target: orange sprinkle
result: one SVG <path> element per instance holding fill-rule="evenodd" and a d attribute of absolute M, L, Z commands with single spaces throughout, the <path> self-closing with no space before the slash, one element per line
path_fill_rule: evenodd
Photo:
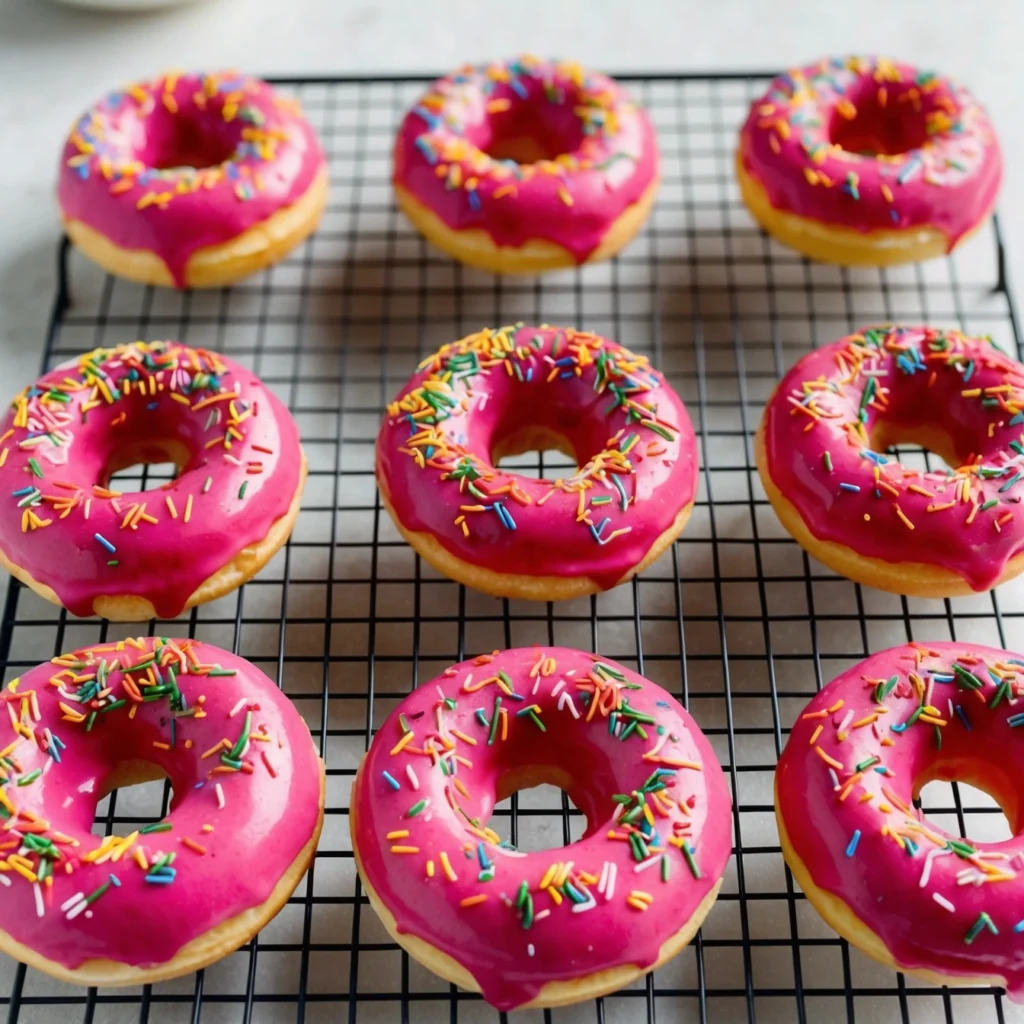
<path fill-rule="evenodd" d="M 390 847 L 390 852 L 394 854 L 416 854 L 420 852 L 420 848 L 414 846 L 397 845 Z"/>
<path fill-rule="evenodd" d="M 443 871 L 450 882 L 454 882 L 458 880 L 458 876 L 454 871 L 450 862 L 447 854 L 445 851 L 441 851 L 439 855 Z"/>
<path fill-rule="evenodd" d="M 183 845 L 200 855 L 205 855 L 207 851 L 206 847 L 196 842 L 189 837 L 185 837 L 180 840 Z"/>
<path fill-rule="evenodd" d="M 410 730 L 409 732 L 405 733 L 395 746 L 391 750 L 389 755 L 394 756 L 399 753 L 410 743 L 414 736 L 414 732 Z"/>
<path fill-rule="evenodd" d="M 842 770 L 845 766 L 840 762 L 828 755 L 820 746 L 816 746 L 814 749 L 821 758 L 829 765 L 838 770 Z"/>
<path fill-rule="evenodd" d="M 815 729 L 809 741 L 809 745 L 814 745 L 817 741 L 823 729 L 823 725 L 819 724 Z"/>
<path fill-rule="evenodd" d="M 474 895 L 465 898 L 460 901 L 460 907 L 466 908 L 481 904 L 488 899 L 488 895 L 484 893 Z"/>

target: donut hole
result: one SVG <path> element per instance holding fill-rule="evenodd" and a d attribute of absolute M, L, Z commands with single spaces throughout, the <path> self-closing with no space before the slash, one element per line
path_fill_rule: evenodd
<path fill-rule="evenodd" d="M 160 765 L 141 759 L 132 759 L 118 762 L 103 780 L 95 780 L 93 790 L 85 789 L 85 793 L 92 792 L 96 801 L 94 833 L 103 834 L 110 823 L 116 833 L 123 835 L 147 824 L 156 822 L 165 816 L 173 798 L 173 792 L 167 772 Z"/>
<path fill-rule="evenodd" d="M 506 771 L 499 779 L 496 794 L 495 818 L 490 825 L 505 838 L 510 839 L 520 852 L 535 852 L 562 847 L 578 840 L 589 827 L 589 820 L 572 798 L 572 792 L 578 788 L 569 773 L 556 766 L 526 766 Z M 565 832 L 565 814 L 569 815 L 569 837 Z M 514 805 L 515 825 L 514 834 L 510 824 Z"/>
<path fill-rule="evenodd" d="M 871 427 L 869 435 L 870 449 L 878 454 L 899 458 L 902 463 L 908 464 L 907 453 L 898 449 L 921 448 L 924 454 L 931 457 L 926 468 L 930 470 L 943 469 L 955 470 L 971 457 L 970 448 L 961 455 L 957 444 L 947 431 L 937 425 L 925 424 L 906 426 L 879 419 Z"/>
<path fill-rule="evenodd" d="M 207 118 L 195 118 L 181 115 L 175 116 L 157 106 L 147 121 L 146 147 L 142 157 L 150 167 L 160 170 L 185 167 L 200 169 L 221 165 L 233 156 L 237 143 L 236 139 L 225 135 L 222 126 Z"/>
<path fill-rule="evenodd" d="M 842 104 L 834 111 L 829 128 L 829 138 L 833 145 L 849 152 L 867 156 L 896 156 L 921 147 L 927 141 L 927 125 L 925 113 L 921 105 L 915 106 L 908 93 L 895 91 L 891 86 L 881 91 L 873 81 L 869 81 L 859 94 L 848 97 L 856 111 L 854 117 L 848 117 L 849 108 Z"/>
<path fill-rule="evenodd" d="M 181 441 L 161 439 L 129 442 L 118 446 L 107 459 L 97 484 L 120 491 L 135 492 L 158 489 L 178 476 L 189 462 L 192 453 Z"/>
<path fill-rule="evenodd" d="M 564 434 L 543 425 L 518 425 L 501 434 L 492 446 L 491 455 L 492 464 L 522 475 L 544 478 L 562 477 L 576 473 L 580 460 L 571 440 Z M 552 457 L 544 458 L 545 453 L 553 453 Z"/>
<path fill-rule="evenodd" d="M 555 159 L 578 148 L 583 138 L 578 119 L 571 113 L 571 104 L 550 104 L 544 96 L 523 100 L 513 99 L 506 110 L 492 113 L 477 131 L 473 139 L 475 145 L 493 159 L 510 161 L 524 165 Z"/>
<path fill-rule="evenodd" d="M 958 811 L 963 813 L 967 838 L 980 843 L 994 843 L 1009 839 L 1022 831 L 1022 805 L 1017 790 L 1006 773 L 1000 766 L 949 759 L 932 764 L 915 782 L 914 791 L 917 795 L 914 802 L 931 822 L 953 836 L 961 833 Z"/>

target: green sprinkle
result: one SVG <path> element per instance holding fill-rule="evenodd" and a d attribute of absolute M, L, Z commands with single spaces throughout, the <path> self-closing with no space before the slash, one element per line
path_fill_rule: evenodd
<path fill-rule="evenodd" d="M 499 719 L 499 712 L 502 702 L 502 697 L 497 695 L 494 701 L 493 710 L 487 744 L 492 745 L 496 737 Z"/>
<path fill-rule="evenodd" d="M 998 929 L 989 915 L 985 912 L 981 912 L 978 918 L 964 937 L 964 943 L 969 945 L 975 940 L 982 930 L 986 928 L 994 935 L 999 935 Z"/>
<path fill-rule="evenodd" d="M 696 863 L 693 852 L 690 847 L 689 843 L 684 841 L 681 849 L 687 861 L 687 863 L 695 879 L 700 879 L 702 876 L 699 868 Z"/>
<path fill-rule="evenodd" d="M 1005 698 L 1009 696 L 1010 692 L 1010 685 L 1007 680 L 1003 680 L 1000 684 L 993 698 L 989 704 L 989 708 L 994 708 Z"/>
<path fill-rule="evenodd" d="M 244 498 L 247 486 L 248 481 L 243 481 L 239 489 L 238 496 L 239 500 L 240 499 Z"/>
<path fill-rule="evenodd" d="M 661 879 L 663 883 L 667 883 L 669 881 L 670 869 L 670 864 L 666 855 L 662 853 L 660 870 L 661 872 Z"/>
<path fill-rule="evenodd" d="M 527 894 L 523 908 L 522 915 L 522 928 L 529 929 L 532 925 L 534 921 L 534 902 L 531 894 Z"/>
<path fill-rule="evenodd" d="M 98 713 L 94 711 L 90 713 L 90 714 L 87 720 L 86 727 L 85 727 L 87 732 L 91 731 L 94 723 Z"/>
<path fill-rule="evenodd" d="M 879 763 L 881 759 L 877 756 L 872 756 L 861 762 L 855 766 L 856 771 L 861 772 L 877 763 Z"/>
<path fill-rule="evenodd" d="M 886 682 L 878 684 L 875 689 L 873 699 L 875 703 L 881 703 L 892 691 L 898 683 L 898 676 L 893 674 Z"/>
<path fill-rule="evenodd" d="M 952 667 L 961 685 L 962 686 L 973 690 L 982 688 L 983 682 L 973 673 L 959 664 L 954 662 Z"/>
<path fill-rule="evenodd" d="M 33 474 L 38 478 L 42 478 L 44 476 L 38 461 L 33 457 L 31 457 L 27 460 Z"/>
<path fill-rule="evenodd" d="M 833 472 L 833 467 L 832 460 L 830 452 L 826 450 L 824 453 L 823 458 L 824 466 L 827 472 Z"/>
<path fill-rule="evenodd" d="M 529 887 L 527 881 L 523 879 L 518 891 L 515 903 L 516 908 L 519 909 L 523 908 L 529 896 Z"/>
<path fill-rule="evenodd" d="M 17 780 L 17 787 L 25 786 L 29 785 L 41 776 L 42 772 L 42 768 L 38 768 L 26 775 L 21 777 Z"/>
<path fill-rule="evenodd" d="M 407 817 L 412 818 L 416 816 L 424 810 L 427 805 L 427 799 L 422 799 L 413 805 L 407 812 Z"/>
<path fill-rule="evenodd" d="M 119 564 L 119 560 L 115 559 L 111 559 L 113 560 L 108 560 L 107 565 L 111 567 L 117 567 Z"/>
<path fill-rule="evenodd" d="M 143 827 L 139 830 L 141 834 L 147 834 L 165 832 L 172 830 L 173 826 L 170 822 L 157 822 Z"/>
<path fill-rule="evenodd" d="M 542 732 L 547 732 L 546 727 L 538 716 L 535 710 L 532 707 L 529 711 L 528 716 Z"/>

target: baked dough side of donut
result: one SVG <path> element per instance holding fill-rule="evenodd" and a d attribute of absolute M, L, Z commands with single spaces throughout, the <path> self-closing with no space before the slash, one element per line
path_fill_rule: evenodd
<path fill-rule="evenodd" d="M 190 597 L 182 611 L 219 598 L 237 589 L 260 571 L 284 544 L 290 535 L 299 512 L 307 471 L 307 461 L 303 451 L 298 486 L 287 512 L 273 523 L 264 538 L 256 544 L 245 547 L 228 563 L 202 583 Z M 112 621 L 127 622 L 141 622 L 157 617 L 152 603 L 146 598 L 136 595 L 101 595 L 93 601 L 93 613 Z M 13 562 L 0 549 L 0 566 L 46 600 L 58 605 L 63 604 L 52 588 L 35 580 L 29 573 Z"/>
<path fill-rule="evenodd" d="M 74 969 L 67 968 L 42 956 L 0 929 L 0 951 L 29 966 L 60 980 L 74 985 L 116 987 L 150 984 L 189 974 L 220 960 L 246 943 L 280 911 L 295 890 L 314 858 L 323 822 L 326 791 L 326 776 L 324 762 L 318 758 L 320 766 L 320 806 L 316 825 L 310 838 L 278 881 L 265 902 L 240 913 L 189 942 L 169 961 L 145 969 L 102 958 L 90 959 Z M 132 784 L 127 778 L 122 784 Z"/>
<path fill-rule="evenodd" d="M 599 971 L 573 979 L 546 983 L 535 998 L 516 1010 L 554 1008 L 592 999 L 618 991 L 649 972 L 655 970 L 680 953 L 696 934 L 716 899 L 722 883 L 720 878 L 697 907 L 693 915 L 678 932 L 666 939 L 660 948 L 657 962 L 647 967 L 624 965 Z M 423 939 L 399 931 L 394 917 L 381 902 L 375 891 L 366 880 L 362 865 L 357 836 L 357 790 L 361 783 L 362 764 L 353 786 L 349 817 L 352 847 L 362 883 L 371 904 L 390 936 L 415 959 L 442 978 L 468 991 L 479 992 L 480 988 L 473 977 L 457 960 Z"/>
<path fill-rule="evenodd" d="M 328 189 L 327 173 L 322 169 L 307 189 L 295 202 L 278 210 L 267 219 L 226 242 L 196 250 L 189 258 L 185 272 L 186 287 L 211 288 L 225 286 L 278 262 L 317 228 L 326 204 Z M 102 268 L 116 276 L 146 284 L 176 287 L 170 270 L 156 253 L 144 249 L 132 250 L 121 248 L 101 233 L 80 221 L 64 219 L 65 230 L 73 243 Z"/>
<path fill-rule="evenodd" d="M 576 266 L 577 262 L 570 252 L 557 243 L 535 237 L 519 247 L 498 246 L 483 228 L 459 229 L 450 228 L 434 213 L 396 182 L 394 188 L 397 203 L 419 232 L 438 248 L 460 262 L 499 274 L 533 274 L 545 271 Z M 636 235 L 648 217 L 653 206 L 659 182 L 656 178 L 637 201 L 629 206 L 612 224 L 601 243 L 585 262 L 591 263 L 609 259 L 627 245 Z"/>
<path fill-rule="evenodd" d="M 431 534 L 407 530 L 395 515 L 382 473 L 377 473 L 377 479 L 382 501 L 402 537 L 421 557 L 442 574 L 473 589 L 499 597 L 544 601 L 565 600 L 602 592 L 603 588 L 586 576 L 566 577 L 499 573 L 468 562 L 452 554 Z M 657 560 L 683 531 L 693 509 L 693 502 L 680 510 L 672 524 L 656 539 L 642 560 L 623 575 L 616 585 L 620 585 L 642 572 Z"/>
<path fill-rule="evenodd" d="M 806 552 L 829 568 L 845 578 L 889 592 L 913 597 L 936 598 L 973 595 L 977 592 L 960 575 L 939 566 L 912 562 L 893 563 L 860 554 L 842 544 L 818 539 L 811 533 L 797 509 L 777 488 L 768 470 L 762 425 L 758 430 L 755 440 L 755 459 L 765 491 L 782 524 Z M 995 587 L 1013 578 L 1024 571 L 1024 552 L 1009 561 Z"/>
<path fill-rule="evenodd" d="M 894 970 L 908 974 L 937 985 L 952 986 L 977 986 L 984 985 L 1005 986 L 1006 982 L 1002 977 L 980 975 L 969 977 L 946 975 L 924 968 L 912 969 L 896 964 L 881 938 L 859 919 L 847 903 L 840 898 L 817 887 L 814 883 L 807 869 L 791 845 L 787 828 L 780 809 L 776 781 L 775 796 L 776 818 L 783 855 L 799 886 L 817 912 L 834 931 L 875 961 Z"/>
<path fill-rule="evenodd" d="M 919 262 L 946 255 L 950 248 L 947 236 L 936 228 L 927 225 L 898 230 L 878 230 L 867 232 L 834 225 L 774 208 L 760 182 L 749 175 L 738 152 L 736 171 L 742 197 L 750 213 L 763 229 L 782 243 L 815 260 L 849 266 L 889 266 L 911 262 Z M 956 245 L 960 246 L 979 229 L 992 213 L 990 207 L 971 230 L 957 240 Z"/>

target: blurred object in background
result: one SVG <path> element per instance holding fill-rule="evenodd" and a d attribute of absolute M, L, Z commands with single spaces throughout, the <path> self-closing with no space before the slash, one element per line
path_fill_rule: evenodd
<path fill-rule="evenodd" d="M 54 2 L 68 6 L 86 9 L 118 11 L 130 12 L 155 10 L 175 6 L 183 6 L 203 2 L 203 0 L 54 0 Z"/>

